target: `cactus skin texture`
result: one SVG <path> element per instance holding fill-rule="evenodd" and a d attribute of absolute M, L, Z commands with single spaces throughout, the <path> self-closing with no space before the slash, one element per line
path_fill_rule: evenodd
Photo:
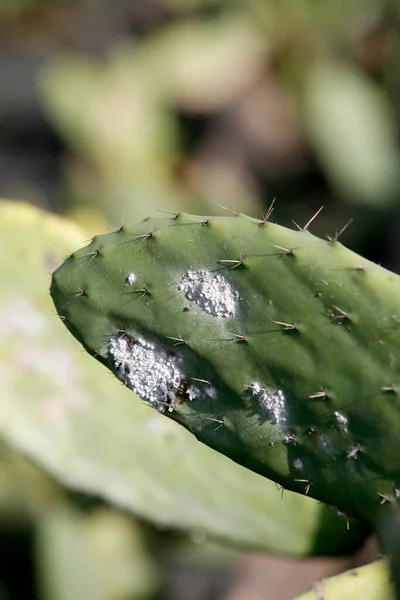
<path fill-rule="evenodd" d="M 65 486 L 103 499 L 163 528 L 184 530 L 210 537 L 228 541 L 236 546 L 295 555 L 352 553 L 362 545 L 369 528 L 359 521 L 349 520 L 350 532 L 345 521 L 314 501 L 293 493 L 280 493 L 272 482 L 244 468 L 200 443 L 183 427 L 150 409 L 85 352 L 57 317 L 47 289 L 49 285 L 49 269 L 54 269 L 75 248 L 83 244 L 87 235 L 69 221 L 21 202 L 0 200 L 0 256 L 11 258 L 0 262 L 0 369 L 1 406 L 0 417 L 0 521 L 9 523 L 43 516 L 46 540 L 55 527 L 60 534 L 58 549 L 63 552 L 62 534 L 75 526 L 61 516 L 61 531 L 48 513 L 58 499 L 57 489 L 41 474 L 26 468 L 17 457 L 11 459 L 7 448 L 11 448 L 41 466 Z M 78 544 L 71 532 L 65 543 Z M 57 566 L 58 555 L 56 551 L 51 565 Z M 60 566 L 68 569 L 68 560 Z M 68 597 L 78 600 L 72 591 Z M 60 586 L 67 593 L 69 586 Z M 73 558 L 80 561 L 79 552 Z M 79 569 L 75 576 L 79 582 Z"/>
<path fill-rule="evenodd" d="M 313 585 L 310 591 L 296 598 L 296 600 L 395 600 L 396 597 L 390 577 L 390 572 L 386 560 L 380 560 L 365 566 L 355 569 L 350 570 L 339 575 L 318 582 Z"/>
<path fill-rule="evenodd" d="M 340 514 L 373 520 L 384 502 L 395 502 L 400 492 L 400 368 L 400 316 L 398 309 L 400 278 L 343 247 L 335 238 L 325 242 L 306 231 L 296 231 L 241 215 L 229 217 L 202 217 L 180 214 L 173 218 L 147 219 L 135 226 L 94 238 L 88 246 L 72 254 L 53 275 L 51 292 L 57 311 L 67 327 L 85 348 L 146 402 L 188 428 L 199 440 L 286 488 L 338 507 Z"/>

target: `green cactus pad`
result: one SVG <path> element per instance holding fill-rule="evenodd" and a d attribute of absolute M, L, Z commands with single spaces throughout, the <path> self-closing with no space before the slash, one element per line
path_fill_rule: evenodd
<path fill-rule="evenodd" d="M 359 568 L 350 570 L 341 574 L 315 583 L 310 591 L 296 598 L 297 600 L 395 600 L 395 595 L 392 584 L 390 580 L 390 571 L 385 560 L 381 560 Z"/>
<path fill-rule="evenodd" d="M 226 540 L 237 545 L 297 555 L 352 552 L 365 539 L 366 527 L 352 520 L 348 532 L 345 521 L 313 500 L 287 492 L 282 497 L 274 484 L 199 443 L 188 431 L 144 405 L 101 366 L 82 350 L 81 345 L 69 334 L 56 314 L 48 293 L 50 271 L 76 247 L 84 243 L 85 235 L 70 222 L 22 203 L 0 201 L 0 253 L 8 259 L 0 262 L 0 383 L 2 406 L 0 413 L 0 438 L 2 443 L 19 451 L 42 466 L 66 486 L 99 496 L 164 528 L 177 528 Z M 36 493 L 44 494 L 42 482 Z M 212 422 L 215 430 L 220 424 Z"/>
<path fill-rule="evenodd" d="M 73 253 L 53 275 L 51 291 L 60 318 L 90 353 L 113 371 L 122 382 L 149 404 L 187 427 L 198 439 L 241 464 L 291 489 L 338 507 L 341 514 L 371 519 L 384 501 L 394 501 L 400 492 L 400 380 L 399 367 L 400 349 L 399 278 L 343 247 L 336 239 L 320 240 L 306 231 L 295 231 L 240 215 L 229 217 L 198 217 L 178 214 L 175 218 L 147 219 L 138 225 L 94 238 L 87 247 Z"/>

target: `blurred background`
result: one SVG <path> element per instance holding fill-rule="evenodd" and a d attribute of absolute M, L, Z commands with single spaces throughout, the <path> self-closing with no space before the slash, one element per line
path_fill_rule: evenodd
<path fill-rule="evenodd" d="M 23 201 L 73 219 L 89 236 L 161 211 L 212 214 L 241 211 L 261 219 L 276 198 L 272 220 L 293 227 L 292 220 L 303 226 L 321 206 L 325 207 L 310 227 L 317 236 L 334 235 L 353 219 L 340 238 L 348 247 L 395 271 L 400 272 L 400 145 L 400 0 L 105 0 L 0 0 L 0 197 Z M 6 451 L 0 470 L 0 598 L 124 600 L 132 599 L 191 600 L 289 599 L 306 588 L 314 579 L 343 568 L 344 560 L 311 560 L 304 563 L 238 552 L 199 538 L 160 530 L 113 510 L 93 498 L 67 493 L 34 467 Z M 112 560 L 120 566 L 99 593 L 87 580 L 84 597 L 70 588 L 82 562 L 92 561 L 95 573 Z M 53 522 L 43 518 L 43 507 L 52 496 L 64 495 L 69 509 Z M 52 564 L 52 550 L 60 541 L 60 548 L 58 565 Z M 68 546 L 82 550 L 72 561 Z"/>

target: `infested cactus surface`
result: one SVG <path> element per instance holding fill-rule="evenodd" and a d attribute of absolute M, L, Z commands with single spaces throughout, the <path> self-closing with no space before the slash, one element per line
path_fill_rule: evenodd
<path fill-rule="evenodd" d="M 363 523 L 351 519 L 349 532 L 345 521 L 314 501 L 294 493 L 281 494 L 272 482 L 241 466 L 196 441 L 194 436 L 174 422 L 146 406 L 125 386 L 117 385 L 110 373 L 85 353 L 57 318 L 47 290 L 49 282 L 49 269 L 53 269 L 75 248 L 84 243 L 85 235 L 73 223 L 24 203 L 0 200 L 0 255 L 14 258 L 0 262 L 0 375 L 2 409 L 0 413 L 0 433 L 3 446 L 20 452 L 43 468 L 65 486 L 103 499 L 164 528 L 190 531 L 195 535 L 222 539 L 241 547 L 297 555 L 350 553 L 360 546 L 369 530 Z M 29 479 L 37 492 L 24 494 L 29 505 L 38 509 L 37 494 L 43 499 L 43 484 Z M 19 505 L 15 503 L 15 489 L 0 497 L 0 510 L 4 499 L 14 514 Z M 17 464 L 4 465 L 0 455 L 1 471 L 3 480 L 9 470 L 16 475 Z"/>
<path fill-rule="evenodd" d="M 127 386 L 151 406 L 183 424 L 203 442 L 249 468 L 272 479 L 284 487 L 337 506 L 342 515 L 372 519 L 383 502 L 395 501 L 400 493 L 400 385 L 399 364 L 400 352 L 399 277 L 344 248 L 336 239 L 320 240 L 306 231 L 294 231 L 241 215 L 208 218 L 179 215 L 173 218 L 148 219 L 130 228 L 124 227 L 111 234 L 96 236 L 88 246 L 73 253 L 53 275 L 51 291 L 59 316 L 88 351 L 110 369 Z"/>

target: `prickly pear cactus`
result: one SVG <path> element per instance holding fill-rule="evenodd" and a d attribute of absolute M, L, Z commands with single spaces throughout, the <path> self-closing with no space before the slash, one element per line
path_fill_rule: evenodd
<path fill-rule="evenodd" d="M 315 501 L 289 492 L 282 496 L 273 483 L 238 465 L 200 443 L 186 430 L 146 406 L 81 349 L 80 344 L 68 334 L 55 312 L 48 294 L 49 271 L 76 247 L 84 242 L 85 236 L 73 223 L 25 204 L 0 200 L 0 255 L 10 257 L 0 262 L 0 385 L 1 392 L 0 441 L 38 463 L 64 485 L 102 498 L 162 527 L 185 529 L 194 533 L 226 540 L 238 545 L 294 555 L 348 553 L 359 547 L 367 533 L 365 525 L 351 519 L 349 532 L 346 522 Z M 26 503 L 49 508 L 54 494 L 53 487 L 23 471 L 13 462 L 9 465 L 0 452 L 0 513 L 17 510 L 19 521 L 24 510 L 14 497 L 22 498 L 20 488 L 24 488 Z M 6 485 L 5 478 L 10 480 L 10 487 Z M 59 538 L 59 548 L 65 547 Z"/>
<path fill-rule="evenodd" d="M 345 249 L 334 236 L 327 241 L 316 238 L 306 230 L 294 231 L 241 215 L 209 218 L 178 215 L 172 218 L 147 219 L 132 228 L 124 227 L 113 233 L 95 237 L 87 247 L 73 253 L 53 275 L 51 293 L 61 320 L 91 354 L 109 368 L 124 384 L 154 408 L 181 423 L 205 443 L 243 465 L 291 489 L 338 507 L 341 514 L 372 519 L 382 503 L 395 500 L 400 493 L 400 381 L 399 368 L 400 350 L 399 277 Z"/>

